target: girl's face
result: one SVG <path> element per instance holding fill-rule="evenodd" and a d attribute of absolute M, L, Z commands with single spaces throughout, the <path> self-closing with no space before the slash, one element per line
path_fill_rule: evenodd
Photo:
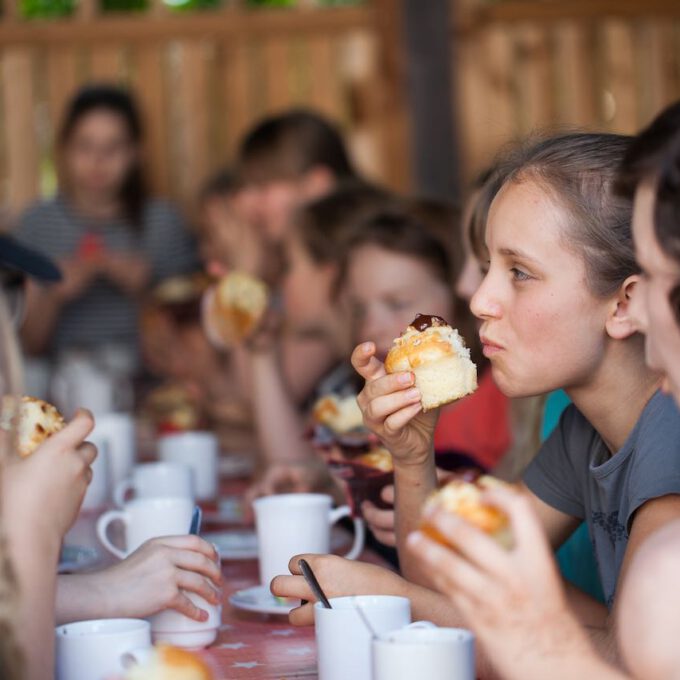
<path fill-rule="evenodd" d="M 425 262 L 411 256 L 387 250 L 377 245 L 362 245 L 351 252 L 348 265 L 345 289 L 354 321 L 354 342 L 372 341 L 376 344 L 378 357 L 384 359 L 392 344 L 393 339 L 399 336 L 418 313 L 439 315 L 454 325 L 455 320 L 451 318 L 453 302 L 451 291 L 446 284 L 436 277 Z"/>
<path fill-rule="evenodd" d="M 656 187 L 653 181 L 644 181 L 638 188 L 635 195 L 633 217 L 633 230 L 637 261 L 644 272 L 633 294 L 632 313 L 645 335 L 646 358 L 649 366 L 664 373 L 663 389 L 672 393 L 676 401 L 680 406 L 680 329 L 669 300 L 669 294 L 680 281 L 680 265 L 661 250 L 654 231 L 654 211 Z"/>
<path fill-rule="evenodd" d="M 527 182 L 506 184 L 493 201 L 487 223 L 486 239 L 490 257 L 489 270 L 471 302 L 471 310 L 482 322 L 480 333 L 484 355 L 490 359 L 496 384 L 508 396 L 515 397 L 542 394 L 556 389 L 584 386 L 595 377 L 606 347 L 607 337 L 605 323 L 613 301 L 595 298 L 587 286 L 584 260 L 565 246 L 564 228 L 567 213 L 537 183 Z"/>
<path fill-rule="evenodd" d="M 309 331 L 321 329 L 328 316 L 329 308 L 333 307 L 332 288 L 336 274 L 336 267 L 332 264 L 318 264 L 312 260 L 298 236 L 292 232 L 286 240 L 285 248 L 287 269 L 282 288 L 286 318 L 296 330 Z"/>
<path fill-rule="evenodd" d="M 137 150 L 129 135 L 125 121 L 119 114 L 102 109 L 85 114 L 76 124 L 65 146 L 65 163 L 69 184 L 78 191 L 106 197 L 117 194 L 122 186 L 130 169 L 137 157 Z"/>

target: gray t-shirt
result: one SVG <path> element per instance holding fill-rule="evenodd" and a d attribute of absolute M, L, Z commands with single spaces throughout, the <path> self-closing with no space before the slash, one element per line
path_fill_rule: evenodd
<path fill-rule="evenodd" d="M 141 229 L 137 231 L 121 220 L 113 220 L 89 222 L 74 214 L 64 197 L 57 196 L 53 199 L 39 202 L 30 207 L 22 216 L 16 234 L 19 240 L 57 260 L 74 257 L 88 240 L 94 238 L 110 251 L 126 252 L 135 251 L 147 258 L 151 265 L 153 282 L 175 275 L 189 272 L 197 268 L 196 250 L 193 241 L 177 211 L 168 202 L 149 200 L 144 209 Z M 50 347 L 52 353 L 74 348 L 92 349 L 107 343 L 136 348 L 138 328 L 137 304 L 114 285 L 105 279 L 97 279 L 82 295 L 65 306 L 57 323 Z"/>
<path fill-rule="evenodd" d="M 671 398 L 657 391 L 650 400 L 623 446 L 615 455 L 611 455 L 601 437 L 573 404 L 566 408 L 558 425 L 525 472 L 524 480 L 529 489 L 544 502 L 562 512 L 587 521 L 607 604 L 612 606 L 618 578 L 628 541 L 630 527 L 635 511 L 648 500 L 670 494 L 680 494 L 680 414 Z"/>

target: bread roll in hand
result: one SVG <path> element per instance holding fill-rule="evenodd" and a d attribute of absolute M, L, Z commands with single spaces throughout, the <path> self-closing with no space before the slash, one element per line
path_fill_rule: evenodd
<path fill-rule="evenodd" d="M 189 651 L 165 645 L 159 645 L 153 649 L 149 658 L 142 664 L 132 666 L 125 675 L 125 680 L 212 680 L 213 675 L 204 661 L 197 655 Z"/>
<path fill-rule="evenodd" d="M 12 396 L 5 396 L 2 401 L 2 409 L 0 413 L 0 428 L 16 435 L 15 445 L 18 452 L 22 457 L 29 456 L 49 437 L 62 429 L 65 424 L 64 418 L 54 406 L 40 399 L 26 396 L 20 398 Z"/>
<path fill-rule="evenodd" d="M 209 309 L 207 311 L 211 334 L 217 335 L 221 343 L 227 347 L 242 341 L 250 336 L 260 323 L 267 309 L 269 301 L 269 294 L 266 284 L 251 275 L 241 272 L 232 272 L 219 280 L 211 292 Z"/>
<path fill-rule="evenodd" d="M 509 519 L 504 512 L 493 506 L 483 502 L 482 498 L 485 491 L 500 486 L 509 486 L 504 482 L 488 475 L 481 475 L 474 481 L 469 481 L 462 479 L 454 479 L 450 481 L 432 495 L 425 504 L 421 530 L 436 541 L 445 545 L 449 545 L 448 541 L 441 535 L 439 531 L 428 522 L 428 516 L 437 508 L 457 515 L 493 538 L 503 547 L 508 549 L 512 547 L 513 542 Z"/>
<path fill-rule="evenodd" d="M 385 369 L 387 373 L 411 371 L 415 374 L 415 385 L 420 391 L 423 411 L 428 411 L 461 398 L 475 391 L 477 387 L 477 372 L 475 364 L 470 360 L 470 353 L 458 331 L 454 329 L 441 317 L 419 314 L 400 337 L 395 339 L 385 361 Z"/>

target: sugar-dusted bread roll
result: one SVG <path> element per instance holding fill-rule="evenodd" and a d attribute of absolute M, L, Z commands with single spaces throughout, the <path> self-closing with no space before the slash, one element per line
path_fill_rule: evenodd
<path fill-rule="evenodd" d="M 212 680 L 213 676 L 212 672 L 202 659 L 194 653 L 181 649 L 164 645 L 159 645 L 152 650 L 150 658 L 144 663 L 130 668 L 125 675 L 125 680 Z"/>
<path fill-rule="evenodd" d="M 423 410 L 427 411 L 451 402 L 475 391 L 477 387 L 477 372 L 475 364 L 471 360 L 469 351 L 460 335 L 440 317 L 419 314 L 400 337 L 395 339 L 385 361 L 385 368 L 388 373 L 411 371 L 415 374 L 415 383 L 422 396 L 421 401 Z"/>
<path fill-rule="evenodd" d="M 314 406 L 313 411 L 313 417 L 316 422 L 326 426 L 336 434 L 344 434 L 363 427 L 363 417 L 357 402 L 356 395 L 350 395 L 342 398 L 332 394 L 323 397 L 318 400 Z"/>
<path fill-rule="evenodd" d="M 497 508 L 482 502 L 482 496 L 485 491 L 495 487 L 504 486 L 509 486 L 504 482 L 488 475 L 482 475 L 472 482 L 461 479 L 454 479 L 450 481 L 432 495 L 426 503 L 425 508 L 426 513 L 434 508 L 442 508 L 459 516 L 494 538 L 500 545 L 506 548 L 512 547 L 513 541 L 508 516 Z M 422 526 L 422 531 L 437 541 L 446 545 L 448 541 L 429 523 L 425 514 Z"/>
<path fill-rule="evenodd" d="M 16 446 L 19 453 L 22 457 L 29 456 L 49 437 L 62 429 L 65 425 L 64 418 L 54 406 L 42 400 L 36 398 L 25 396 L 21 398 L 9 396 L 5 396 L 2 401 L 2 409 L 0 413 L 0 427 L 10 432 L 16 432 Z"/>
<path fill-rule="evenodd" d="M 223 342 L 228 345 L 242 340 L 250 335 L 260 322 L 267 308 L 269 296 L 266 284 L 251 275 L 240 272 L 233 272 L 222 278 L 215 288 L 213 305 L 212 318 L 216 330 Z"/>
<path fill-rule="evenodd" d="M 392 457 L 389 451 L 383 447 L 377 447 L 366 453 L 352 459 L 352 462 L 358 463 L 367 467 L 387 473 L 391 472 L 394 470 Z"/>

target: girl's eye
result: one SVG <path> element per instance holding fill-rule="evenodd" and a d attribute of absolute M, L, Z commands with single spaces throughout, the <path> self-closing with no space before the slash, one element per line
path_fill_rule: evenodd
<path fill-rule="evenodd" d="M 516 281 L 524 281 L 528 280 L 532 278 L 530 275 L 516 267 L 513 267 L 509 270 L 513 273 L 513 279 Z"/>
<path fill-rule="evenodd" d="M 393 311 L 400 311 L 409 307 L 411 303 L 407 301 L 397 300 L 390 300 L 388 304 L 389 309 Z"/>

